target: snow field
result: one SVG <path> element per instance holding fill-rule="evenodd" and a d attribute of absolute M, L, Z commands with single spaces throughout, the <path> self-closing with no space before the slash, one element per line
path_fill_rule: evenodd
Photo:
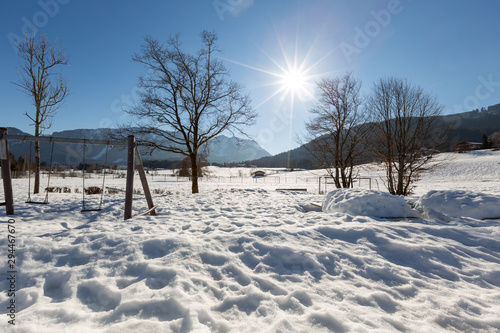
<path fill-rule="evenodd" d="M 123 194 L 105 195 L 104 211 L 81 213 L 81 193 L 50 193 L 51 205 L 24 205 L 27 180 L 15 180 L 18 275 L 16 299 L 18 309 L 16 329 L 21 332 L 374 332 L 400 331 L 417 332 L 494 332 L 500 330 L 500 223 L 496 220 L 480 220 L 478 216 L 454 214 L 443 210 L 448 203 L 472 196 L 476 208 L 498 197 L 498 191 L 488 190 L 491 182 L 479 182 L 468 192 L 458 192 L 456 180 L 460 170 L 467 170 L 470 156 L 459 156 L 441 167 L 440 185 L 454 191 L 432 193 L 421 200 L 422 207 L 430 207 L 439 213 L 416 219 L 396 221 L 373 216 L 380 208 L 355 212 L 348 210 L 326 213 L 309 203 L 322 203 L 325 197 L 314 192 L 316 185 L 307 192 L 276 191 L 282 184 L 229 184 L 201 182 L 201 194 L 190 195 L 190 183 L 159 180 L 150 182 L 151 188 L 170 190 L 173 194 L 153 195 L 159 214 L 123 221 Z M 372 202 L 372 191 L 358 190 L 350 197 L 336 197 L 339 204 L 355 200 L 354 209 Z M 500 155 L 478 156 L 491 167 L 481 175 L 485 179 L 492 178 Z M 408 208 L 381 195 L 387 213 Z M 53 179 L 54 186 L 80 187 L 81 179 Z M 134 211 L 139 212 L 147 207 L 143 197 L 135 194 Z M 416 189 L 429 192 L 436 184 L 423 178 Z M 6 290 L 6 264 L 3 260 L 0 267 L 1 289 Z M 109 186 L 124 187 L 124 179 L 110 180 Z M 0 293 L 0 308 L 9 301 L 5 293 Z M 89 205 L 97 204 L 99 196 L 88 196 Z M 1 215 L 0 228 L 6 229 L 7 216 Z M 6 236 L 0 236 L 0 248 L 6 249 Z M 5 319 L 0 326 L 10 330 Z"/>

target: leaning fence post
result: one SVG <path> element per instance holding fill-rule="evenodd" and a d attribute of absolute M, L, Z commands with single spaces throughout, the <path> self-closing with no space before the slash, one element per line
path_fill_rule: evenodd
<path fill-rule="evenodd" d="M 152 198 L 149 186 L 147 180 L 145 172 L 143 166 L 142 160 L 138 149 L 136 148 L 137 152 L 136 157 L 136 165 L 142 185 L 145 197 L 148 205 L 148 209 L 151 210 L 149 215 L 156 215 L 156 212 L 154 208 L 155 207 Z"/>
<path fill-rule="evenodd" d="M 4 192 L 6 211 L 6 215 L 14 215 L 13 193 L 12 186 L 12 180 L 11 175 L 9 153 L 8 144 L 8 140 L 3 138 L 3 136 L 8 134 L 8 128 L 0 128 L 0 157 L 1 171 L 3 182 Z"/>
<path fill-rule="evenodd" d="M 124 220 L 132 218 L 133 189 L 134 176 L 135 170 L 135 147 L 136 143 L 134 135 L 128 135 L 128 146 L 127 165 L 126 188 L 125 201 Z"/>

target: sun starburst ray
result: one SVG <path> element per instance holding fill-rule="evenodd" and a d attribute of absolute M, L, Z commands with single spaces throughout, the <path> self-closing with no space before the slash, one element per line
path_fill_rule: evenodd
<path fill-rule="evenodd" d="M 256 110 L 277 96 L 281 94 L 280 100 L 282 104 L 288 99 L 287 106 L 283 104 L 289 111 L 292 118 L 298 101 L 303 103 L 304 107 L 307 107 L 307 101 L 313 101 L 318 102 L 314 94 L 314 89 L 315 81 L 320 77 L 330 74 L 318 70 L 321 66 L 332 54 L 336 50 L 332 50 L 321 55 L 320 59 L 313 59 L 318 48 L 318 39 L 314 38 L 312 45 L 302 52 L 299 44 L 298 31 L 296 33 L 294 43 L 288 46 L 284 44 L 285 39 L 278 33 L 276 27 L 274 27 L 276 45 L 278 56 L 272 56 L 267 49 L 266 51 L 255 42 L 255 46 L 270 62 L 276 68 L 273 70 L 244 63 L 229 59 L 220 58 L 224 60 L 269 76 L 275 78 L 271 80 L 264 80 L 257 87 L 277 87 L 273 90 L 269 89 L 268 95 L 255 107 Z"/>

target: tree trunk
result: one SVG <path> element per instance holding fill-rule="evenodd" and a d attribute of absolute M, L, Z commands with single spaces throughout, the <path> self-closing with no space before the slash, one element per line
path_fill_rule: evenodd
<path fill-rule="evenodd" d="M 35 177 L 34 188 L 33 193 L 36 194 L 40 192 L 40 166 L 41 162 L 40 153 L 40 143 L 39 141 L 35 141 Z M 39 124 L 35 124 L 35 137 L 37 137 L 40 135 L 39 128 Z"/>
<path fill-rule="evenodd" d="M 194 154 L 194 153 L 190 155 L 191 165 L 192 192 L 193 194 L 198 193 L 199 193 L 198 182 L 198 171 L 197 154 Z"/>
<path fill-rule="evenodd" d="M 405 191 L 404 190 L 404 182 L 405 184 L 404 177 L 405 165 L 404 161 L 400 158 L 398 172 L 398 179 L 397 190 L 396 194 L 399 195 L 406 195 Z"/>
<path fill-rule="evenodd" d="M 390 162 L 387 167 L 386 173 L 387 177 L 387 182 L 388 180 L 387 187 L 389 192 L 393 195 L 397 194 L 394 188 L 394 178 L 393 173 L 392 162 Z"/>
<path fill-rule="evenodd" d="M 337 164 L 337 162 L 334 163 L 336 163 L 335 168 L 335 174 L 334 181 L 337 189 L 338 188 L 342 188 L 341 184 L 340 183 L 340 172 L 339 168 Z"/>

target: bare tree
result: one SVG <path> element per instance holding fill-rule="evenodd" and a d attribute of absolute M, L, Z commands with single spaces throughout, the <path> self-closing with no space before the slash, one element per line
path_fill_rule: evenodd
<path fill-rule="evenodd" d="M 496 148 L 496 149 L 500 148 L 500 132 L 495 132 L 489 136 L 488 139 L 491 142 L 492 148 Z"/>
<path fill-rule="evenodd" d="M 354 177 L 354 166 L 362 162 L 365 151 L 368 146 L 366 140 L 369 128 L 365 111 L 361 107 L 363 99 L 360 93 L 361 83 L 354 78 L 350 72 L 341 77 L 323 79 L 316 85 L 319 92 L 318 104 L 311 110 L 312 118 L 306 125 L 306 139 L 308 143 L 303 145 L 313 157 L 315 163 L 318 167 L 325 168 L 330 177 L 332 177 L 337 188 L 350 188 Z"/>
<path fill-rule="evenodd" d="M 19 82 L 12 82 L 21 89 L 24 93 L 30 97 L 35 108 L 34 114 L 26 112 L 26 116 L 30 119 L 35 128 L 35 136 L 39 136 L 47 129 L 51 127 L 52 119 L 69 92 L 67 83 L 60 73 L 56 71 L 59 65 L 68 65 L 68 58 L 63 49 L 55 43 L 49 43 L 46 35 L 38 35 L 34 33 L 30 35 L 26 34 L 23 40 L 18 45 L 18 54 L 21 58 L 21 65 L 18 71 Z M 34 193 L 39 193 L 40 189 L 40 144 L 37 140 L 35 143 L 35 174 Z"/>
<path fill-rule="evenodd" d="M 376 146 L 375 151 L 382 162 L 386 172 L 386 185 L 390 193 L 396 195 L 407 195 L 411 193 L 414 182 L 418 180 L 422 172 L 426 170 L 426 166 L 435 151 L 434 148 L 439 146 L 441 142 L 441 131 L 436 127 L 438 116 L 442 110 L 442 106 L 437 102 L 436 98 L 425 92 L 422 88 L 411 83 L 404 79 L 389 77 L 379 80 L 374 86 L 369 101 L 369 107 L 377 123 L 374 129 Z"/>
<path fill-rule="evenodd" d="M 239 126 L 253 124 L 257 114 L 251 109 L 249 96 L 242 94 L 243 86 L 228 80 L 229 72 L 216 56 L 220 51 L 216 44 L 218 37 L 214 32 L 203 31 L 200 35 L 202 43 L 201 49 L 195 54 L 183 52 L 178 35 L 171 38 L 164 44 L 150 37 L 146 37 L 141 52 L 134 55 L 132 60 L 145 66 L 149 74 L 139 77 L 139 85 L 142 89 L 139 93 L 140 101 L 133 107 L 125 111 L 136 118 L 135 124 L 129 125 L 140 135 L 142 142 L 152 148 L 182 154 L 191 160 L 191 170 L 198 170 L 198 155 L 208 142 L 225 131 L 243 133 Z M 193 172 L 192 183 L 192 193 L 198 193 L 198 174 Z"/>

